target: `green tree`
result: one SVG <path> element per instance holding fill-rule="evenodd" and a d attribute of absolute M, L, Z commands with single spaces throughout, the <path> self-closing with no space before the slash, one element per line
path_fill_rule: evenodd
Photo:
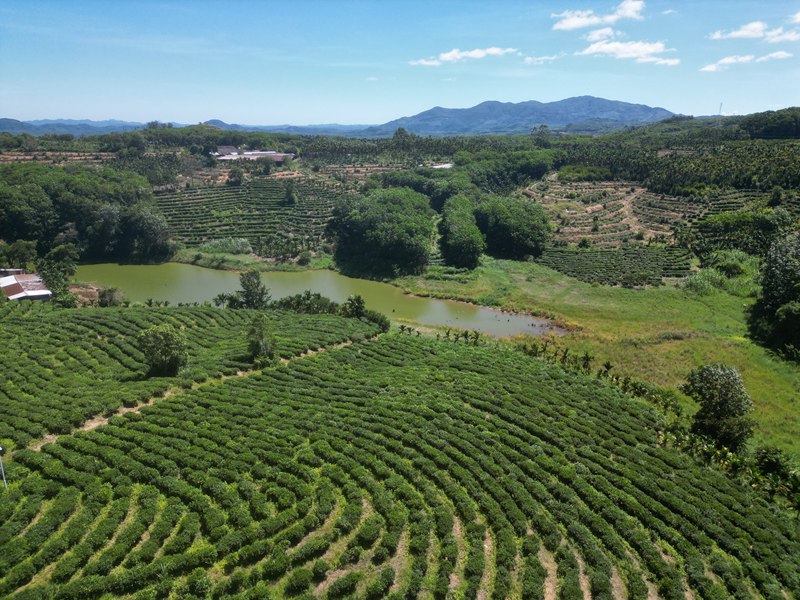
<path fill-rule="evenodd" d="M 175 375 L 180 368 L 186 364 L 188 357 L 186 339 L 182 332 L 168 323 L 150 327 L 140 332 L 136 339 L 137 345 L 144 355 L 146 362 L 150 368 L 149 373 L 155 375 Z"/>
<path fill-rule="evenodd" d="M 222 293 L 216 296 L 213 300 L 215 305 L 233 309 L 251 309 L 262 310 L 268 307 L 271 298 L 268 289 L 262 282 L 259 272 L 255 269 L 251 269 L 240 274 L 240 281 L 241 289 L 232 293 Z"/>
<path fill-rule="evenodd" d="M 505 198 L 494 198 L 479 205 L 476 214 L 477 225 L 486 237 L 488 251 L 494 255 L 511 258 L 520 258 L 540 255 L 549 237 L 550 229 L 548 217 L 540 205 L 523 199 Z"/>
<path fill-rule="evenodd" d="M 258 365 L 268 364 L 274 361 L 276 354 L 276 340 L 270 329 L 266 316 L 263 314 L 257 314 L 252 320 L 247 333 L 248 352 L 252 360 Z"/>
<path fill-rule="evenodd" d="M 240 277 L 242 308 L 261 310 L 266 309 L 270 301 L 270 296 L 268 288 L 263 283 L 260 275 L 257 270 L 251 269 L 241 274 Z"/>
<path fill-rule="evenodd" d="M 345 270 L 380 274 L 405 274 L 422 272 L 427 264 L 434 232 L 433 214 L 426 196 L 407 188 L 393 188 L 373 191 L 366 196 L 354 196 L 342 198 L 336 205 L 331 228 L 337 238 L 336 260 Z"/>
<path fill-rule="evenodd" d="M 754 430 L 754 423 L 750 417 L 753 409 L 753 403 L 744 386 L 739 372 L 735 367 L 718 364 L 713 364 L 700 367 L 692 371 L 680 389 L 700 405 L 699 411 L 695 414 L 692 426 L 692 432 L 712 439 L 716 445 L 738 453 L 745 445 Z"/>
<path fill-rule="evenodd" d="M 69 279 L 76 271 L 76 262 L 78 258 L 78 250 L 73 244 L 64 244 L 54 248 L 37 263 L 37 270 L 45 285 L 52 293 L 52 302 L 64 307 L 71 307 L 75 306 L 77 299 L 69 290 Z"/>
<path fill-rule="evenodd" d="M 485 248 L 485 242 L 475 220 L 472 201 L 464 195 L 456 195 L 447 200 L 444 206 L 440 228 L 442 233 L 441 248 L 444 259 L 448 264 L 458 267 L 473 269 L 478 266 L 480 257 Z"/>
<path fill-rule="evenodd" d="M 285 192 L 284 203 L 288 205 L 292 206 L 296 205 L 298 200 L 294 182 L 290 180 L 287 184 Z"/>
<path fill-rule="evenodd" d="M 752 311 L 750 320 L 751 330 L 756 337 L 785 350 L 796 358 L 797 350 L 800 346 L 800 232 L 794 232 L 780 238 L 771 246 L 766 258 L 762 274 L 762 293 Z"/>
<path fill-rule="evenodd" d="M 343 316 L 351 318 L 359 318 L 364 316 L 366 308 L 364 298 L 359 295 L 350 295 L 342 305 L 339 312 Z"/>
<path fill-rule="evenodd" d="M 15 268 L 25 268 L 28 263 L 33 261 L 37 258 L 36 245 L 35 241 L 18 240 L 7 246 L 6 245 L 5 253 L 7 261 L 10 267 Z"/>
<path fill-rule="evenodd" d="M 241 167 L 237 165 L 233 165 L 228 173 L 227 184 L 233 186 L 241 186 L 243 182 L 244 178 L 244 173 Z"/>

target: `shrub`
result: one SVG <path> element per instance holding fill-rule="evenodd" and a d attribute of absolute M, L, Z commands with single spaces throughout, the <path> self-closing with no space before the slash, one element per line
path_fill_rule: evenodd
<path fill-rule="evenodd" d="M 734 367 L 717 364 L 703 366 L 691 372 L 681 390 L 700 404 L 700 409 L 695 415 L 692 427 L 692 432 L 711 438 L 717 446 L 725 447 L 734 452 L 741 450 L 752 433 L 754 425 L 749 416 L 753 409 L 752 400 L 746 391 L 738 370 Z"/>
<path fill-rule="evenodd" d="M 253 249 L 248 239 L 244 238 L 233 238 L 231 237 L 222 239 L 209 241 L 202 244 L 199 248 L 200 252 L 215 253 L 240 254 L 247 254 L 252 253 Z"/>
<path fill-rule="evenodd" d="M 311 583 L 313 578 L 313 574 L 311 570 L 306 568 L 300 568 L 291 572 L 288 577 L 286 582 L 285 589 L 286 593 L 292 595 L 296 595 L 305 591 Z"/>
<path fill-rule="evenodd" d="M 150 368 L 150 373 L 158 375 L 174 375 L 187 361 L 186 340 L 184 334 L 169 324 L 164 324 L 151 327 L 140 332 L 136 338 L 137 344 L 144 355 L 146 361 Z"/>
<path fill-rule="evenodd" d="M 258 314 L 252 320 L 247 334 L 248 352 L 252 360 L 258 364 L 267 364 L 274 361 L 275 357 L 276 341 L 274 336 L 270 330 L 266 317 L 262 314 Z"/>
<path fill-rule="evenodd" d="M 329 588 L 327 598 L 340 598 L 353 593 L 360 579 L 360 574 L 356 572 L 352 572 L 334 581 Z"/>
<path fill-rule="evenodd" d="M 326 576 L 330 568 L 329 562 L 323 559 L 319 559 L 313 564 L 312 569 L 312 575 L 315 581 L 322 581 Z"/>

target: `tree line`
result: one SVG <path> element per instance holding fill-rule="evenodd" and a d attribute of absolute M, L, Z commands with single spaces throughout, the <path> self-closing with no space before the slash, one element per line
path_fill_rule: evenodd
<path fill-rule="evenodd" d="M 10 243 L 20 240 L 34 241 L 40 256 L 61 244 L 74 244 L 82 259 L 113 259 L 146 261 L 164 259 L 171 251 L 166 221 L 153 204 L 151 187 L 147 180 L 139 175 L 106 167 L 77 166 L 56 167 L 40 164 L 15 164 L 0 166 L 0 238 Z"/>

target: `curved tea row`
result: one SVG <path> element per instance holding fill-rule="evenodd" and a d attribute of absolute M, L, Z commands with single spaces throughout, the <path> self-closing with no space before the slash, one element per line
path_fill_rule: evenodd
<path fill-rule="evenodd" d="M 0 595 L 18 597 L 90 598 L 108 594 L 135 598 L 205 597 L 508 598 L 616 598 L 782 598 L 800 593 L 800 532 L 797 521 L 720 474 L 697 467 L 685 457 L 656 445 L 653 411 L 595 379 L 576 375 L 508 350 L 392 335 L 288 363 L 249 377 L 233 378 L 164 400 L 93 431 L 65 437 L 38 452 L 16 451 L 11 490 L 0 497 Z"/>

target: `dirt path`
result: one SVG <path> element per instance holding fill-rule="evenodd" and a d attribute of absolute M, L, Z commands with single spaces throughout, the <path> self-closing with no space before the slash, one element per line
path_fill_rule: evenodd
<path fill-rule="evenodd" d="M 70 435 L 80 431 L 90 431 L 107 424 L 113 418 L 129 413 L 139 413 L 144 408 L 152 405 L 158 401 L 175 396 L 179 396 L 186 392 L 186 388 L 172 386 L 160 395 L 151 397 L 147 401 L 132 407 L 121 406 L 110 416 L 105 417 L 98 415 L 91 418 L 68 434 L 49 434 L 30 443 L 27 448 L 34 451 L 40 451 L 43 446 L 56 441 L 63 435 Z M 280 358 L 279 365 L 286 365 L 295 360 L 303 359 L 323 352 L 341 349 L 354 344 L 350 340 L 326 347 L 322 347 L 315 350 L 310 349 L 298 355 L 288 358 Z M 264 369 L 253 369 L 245 371 L 239 371 L 234 375 L 221 375 L 217 377 L 211 377 L 200 383 L 193 385 L 190 389 L 194 390 L 236 377 L 248 377 L 261 373 Z"/>
<path fill-rule="evenodd" d="M 628 551 L 627 552 L 629 558 L 636 568 L 641 574 L 648 591 L 647 600 L 660 600 L 656 587 L 650 580 L 647 575 L 642 569 L 641 563 L 635 555 L 632 552 Z"/>
<path fill-rule="evenodd" d="M 488 527 L 486 527 L 485 537 L 483 546 L 484 550 L 484 569 L 477 596 L 477 600 L 487 600 L 490 596 L 491 588 L 493 584 L 494 558 L 494 543 Z"/>
<path fill-rule="evenodd" d="M 573 548 L 572 550 L 578 565 L 579 577 L 579 583 L 585 600 L 591 600 L 591 588 L 589 579 L 586 572 L 586 566 L 584 561 L 577 549 Z"/>
<path fill-rule="evenodd" d="M 453 527 L 452 534 L 456 541 L 457 551 L 457 558 L 453 570 L 450 575 L 449 588 L 451 592 L 461 585 L 463 578 L 463 574 L 466 561 L 466 542 L 463 536 L 462 525 L 461 521 L 455 514 L 453 517 Z"/>
<path fill-rule="evenodd" d="M 409 541 L 409 532 L 406 528 L 401 535 L 394 555 L 389 562 L 395 572 L 395 579 L 390 589 L 390 593 L 397 593 L 400 591 L 401 583 L 405 579 L 410 566 L 410 562 L 407 550 Z"/>
<path fill-rule="evenodd" d="M 539 550 L 538 557 L 541 564 L 547 573 L 544 584 L 544 600 L 557 600 L 558 583 L 557 566 L 553 554 L 542 545 Z"/>
<path fill-rule="evenodd" d="M 611 566 L 611 576 L 610 580 L 612 588 L 612 592 L 615 600 L 627 600 L 628 594 L 626 586 L 623 579 L 620 574 L 618 568 L 614 565 Z"/>

